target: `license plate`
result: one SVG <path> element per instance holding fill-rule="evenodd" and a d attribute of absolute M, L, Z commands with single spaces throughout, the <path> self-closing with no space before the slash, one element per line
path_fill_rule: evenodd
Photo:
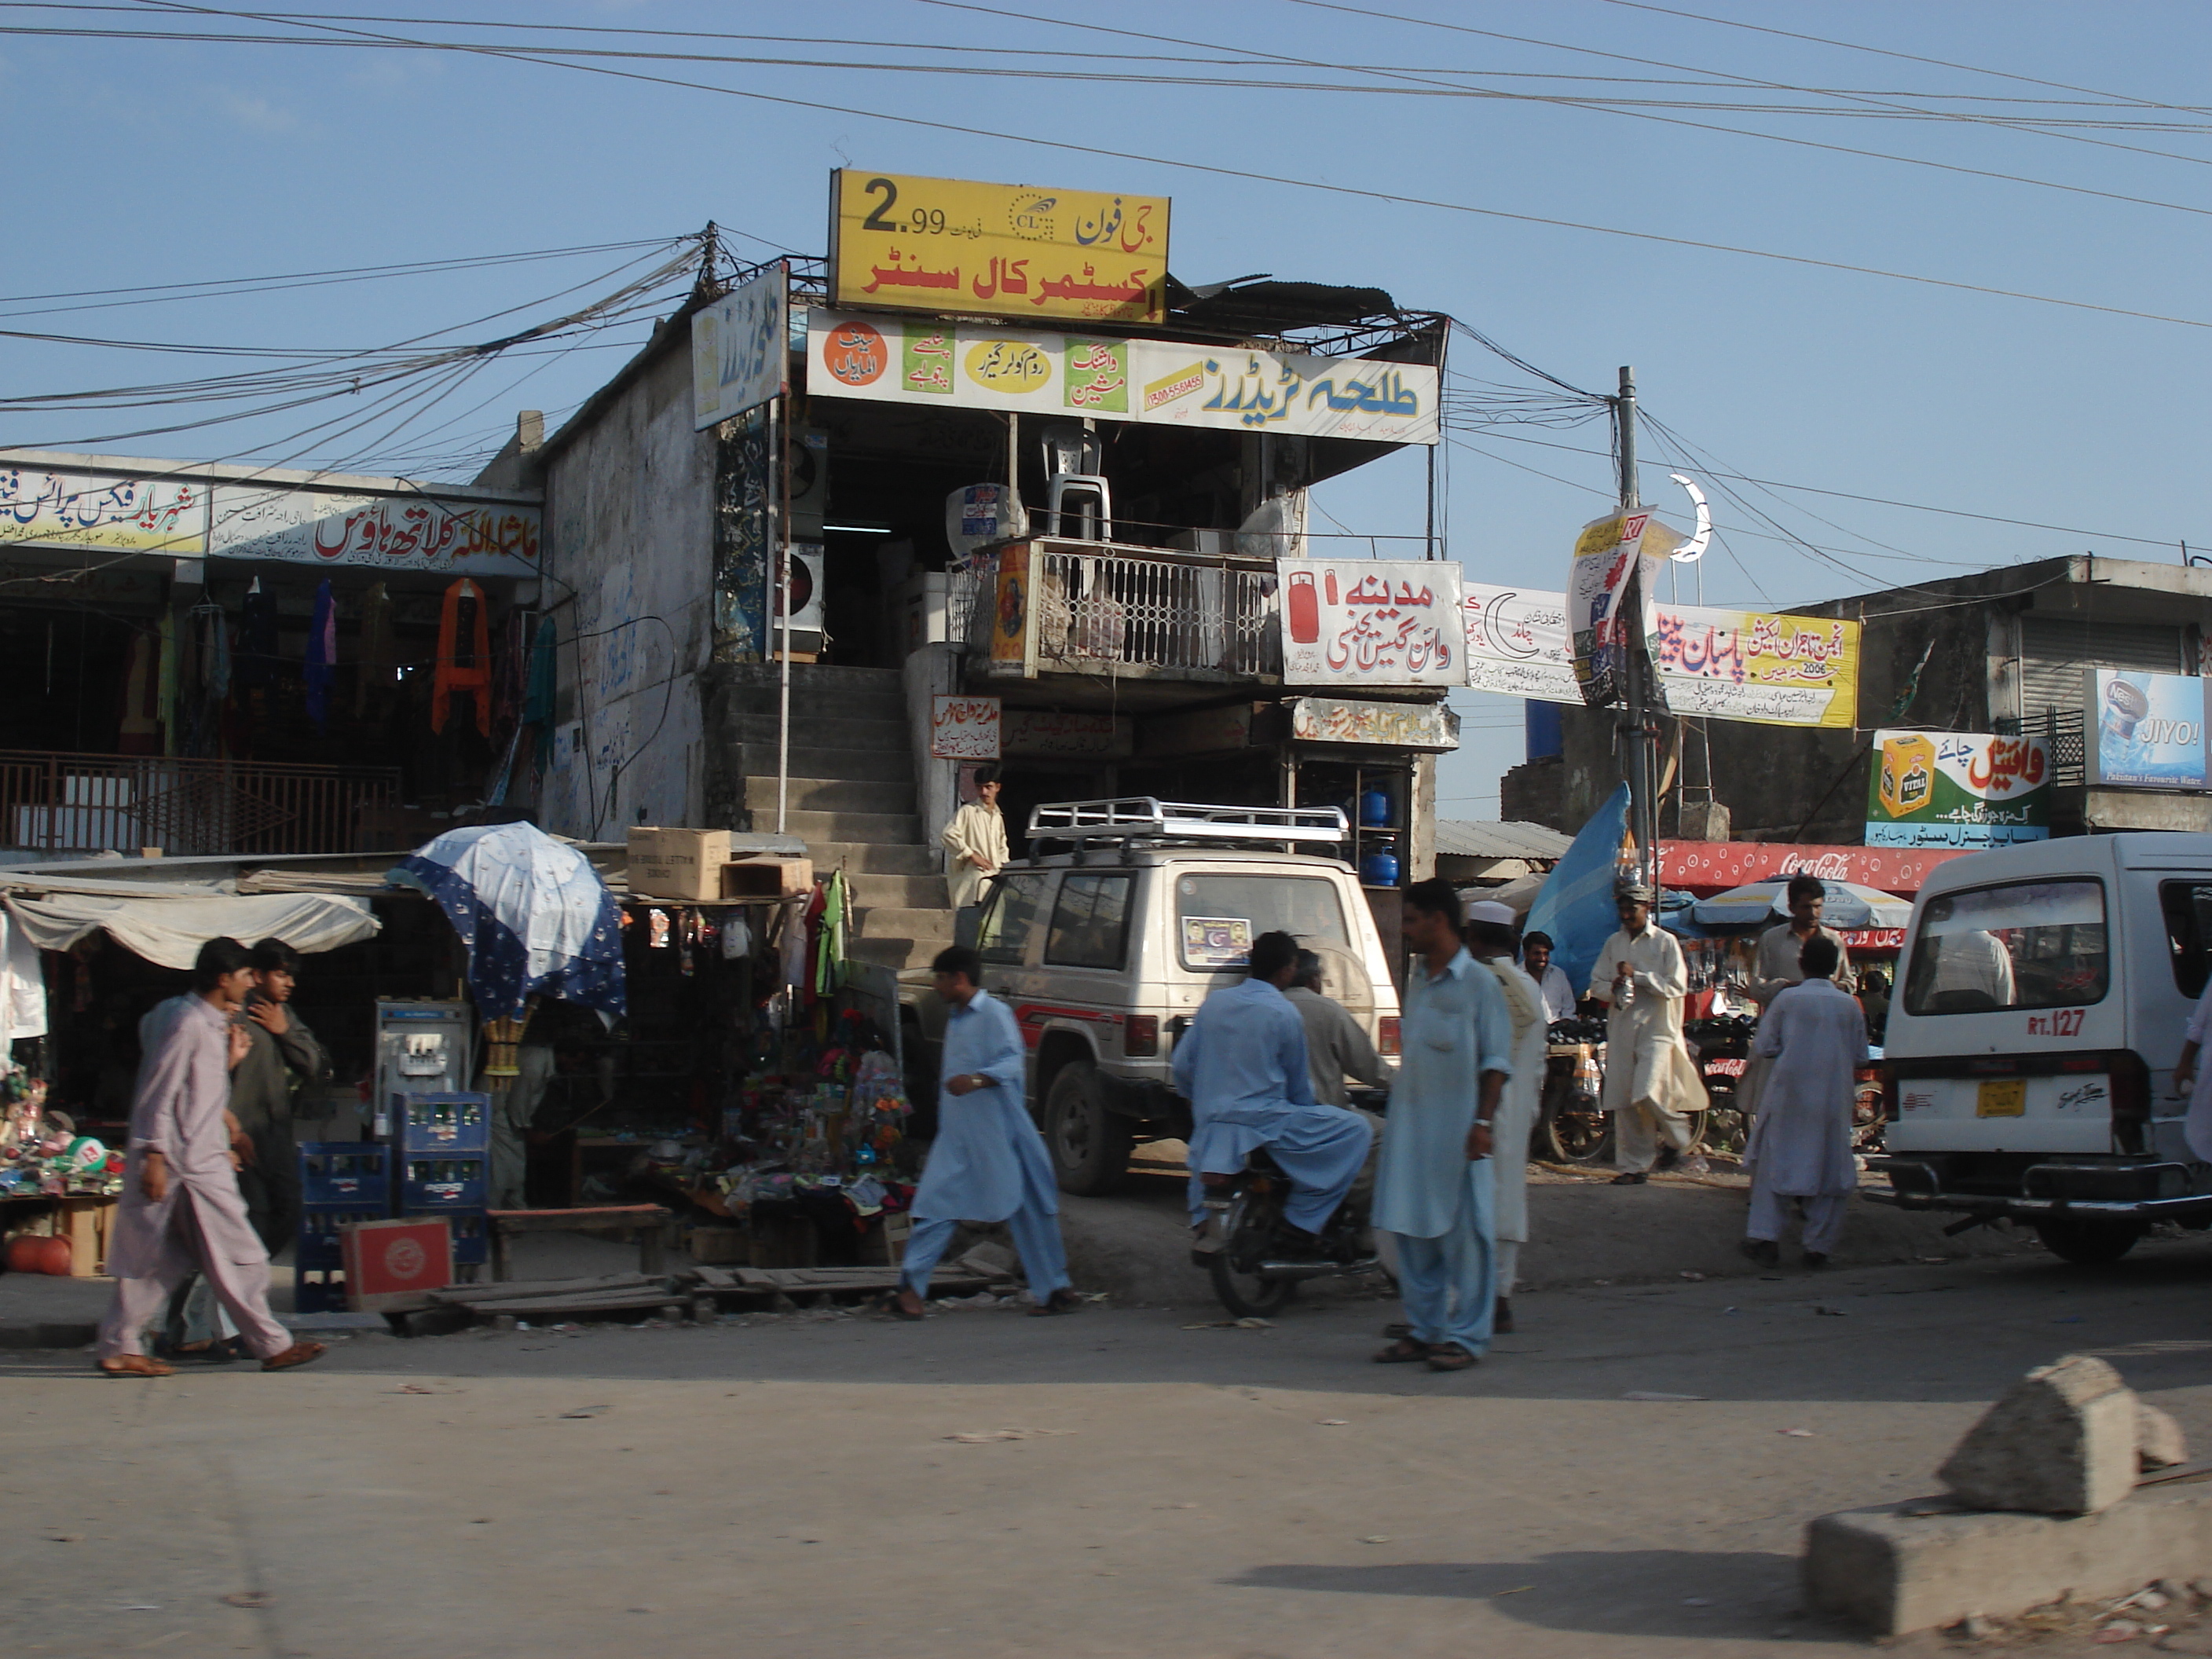
<path fill-rule="evenodd" d="M 1981 1118 L 2024 1116 L 2027 1084 L 2024 1079 L 1983 1080 L 1978 1085 L 1976 1115 Z"/>

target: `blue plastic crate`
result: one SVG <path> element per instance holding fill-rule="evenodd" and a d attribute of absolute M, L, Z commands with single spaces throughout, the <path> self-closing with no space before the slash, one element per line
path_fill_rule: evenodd
<path fill-rule="evenodd" d="M 484 1209 L 488 1200 L 488 1157 L 483 1154 L 452 1154 L 442 1152 L 405 1153 L 401 1159 L 401 1206 L 403 1212 Z"/>
<path fill-rule="evenodd" d="M 388 1212 L 391 1187 L 391 1148 L 374 1142 L 308 1142 L 298 1146 L 303 1204 L 313 1206 L 380 1206 Z"/>
<path fill-rule="evenodd" d="M 295 1267 L 302 1271 L 338 1268 L 342 1262 L 341 1227 L 349 1224 L 388 1219 L 388 1206 L 380 1204 L 308 1205 L 302 1210 L 295 1240 Z"/>
<path fill-rule="evenodd" d="M 489 1261 L 489 1231 L 482 1209 L 457 1211 L 442 1208 L 427 1208 L 405 1212 L 409 1218 L 443 1219 L 448 1223 L 452 1237 L 453 1260 L 456 1267 L 483 1264 Z"/>
<path fill-rule="evenodd" d="M 407 1092 L 392 1094 L 390 1103 L 398 1145 L 403 1153 L 482 1153 L 489 1147 L 491 1097 L 482 1092 Z"/>

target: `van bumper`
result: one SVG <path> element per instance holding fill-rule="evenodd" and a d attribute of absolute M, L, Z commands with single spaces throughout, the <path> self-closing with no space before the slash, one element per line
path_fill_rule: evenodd
<path fill-rule="evenodd" d="M 2053 1158 L 2028 1165 L 2020 1172 L 2016 1191 L 1974 1190 L 1957 1184 L 1949 1160 L 1941 1155 L 1921 1158 L 1893 1155 L 1869 1160 L 1869 1170 L 1889 1176 L 1889 1189 L 1866 1188 L 1868 1200 L 1906 1210 L 1964 1212 L 1988 1218 L 2048 1219 L 2062 1216 L 2138 1220 L 2175 1219 L 2212 1212 L 2212 1194 L 2194 1190 L 2195 1176 L 2190 1165 L 2176 1163 Z"/>

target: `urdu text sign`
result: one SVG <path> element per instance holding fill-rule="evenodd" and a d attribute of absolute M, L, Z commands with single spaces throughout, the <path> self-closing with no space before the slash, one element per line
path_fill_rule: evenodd
<path fill-rule="evenodd" d="M 840 169 L 831 174 L 831 252 L 833 303 L 840 306 L 1023 318 L 1158 322 L 1165 316 L 1170 199 Z"/>

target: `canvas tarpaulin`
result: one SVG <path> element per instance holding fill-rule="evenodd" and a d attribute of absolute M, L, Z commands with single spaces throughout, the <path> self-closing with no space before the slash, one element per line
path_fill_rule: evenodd
<path fill-rule="evenodd" d="M 12 921 L 41 950 L 64 951 L 90 933 L 103 929 L 127 949 L 161 966 L 189 970 L 207 939 L 227 935 L 248 944 L 269 938 L 280 939 L 304 955 L 368 939 L 380 928 L 365 900 L 317 895 L 222 896 L 197 893 L 125 896 L 38 889 L 38 896 L 10 892 L 4 902 Z"/>

